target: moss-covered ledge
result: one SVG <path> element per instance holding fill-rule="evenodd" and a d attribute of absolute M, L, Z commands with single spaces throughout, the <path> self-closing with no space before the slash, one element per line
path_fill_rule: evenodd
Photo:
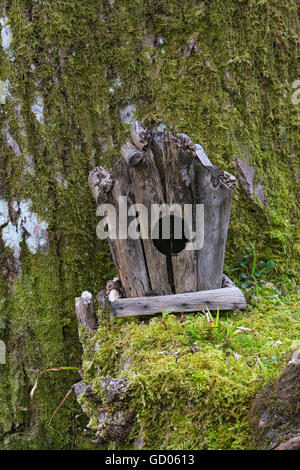
<path fill-rule="evenodd" d="M 259 298 L 256 306 L 250 306 L 248 313 L 233 313 L 221 317 L 220 329 L 210 328 L 204 314 L 189 314 L 184 318 L 170 314 L 147 319 L 119 319 L 110 317 L 106 311 L 99 310 L 99 327 L 96 333 L 84 340 L 82 389 L 77 393 L 78 400 L 89 421 L 86 428 L 88 436 L 96 447 L 115 449 L 247 449 L 255 447 L 249 412 L 256 394 L 271 380 L 279 375 L 291 352 L 299 343 L 300 332 L 299 309 L 296 304 L 296 297 L 292 292 L 282 298 L 265 300 L 273 292 L 267 286 Z"/>

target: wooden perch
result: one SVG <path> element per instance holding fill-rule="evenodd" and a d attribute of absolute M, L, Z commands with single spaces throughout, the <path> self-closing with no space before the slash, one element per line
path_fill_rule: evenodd
<path fill-rule="evenodd" d="M 97 319 L 94 313 L 93 308 L 93 301 L 92 294 L 86 291 L 79 297 L 75 298 L 75 310 L 78 322 L 78 324 L 84 326 L 90 331 L 94 331 L 97 327 Z"/>
<path fill-rule="evenodd" d="M 143 152 L 142 152 L 136 148 L 134 144 L 128 139 L 122 146 L 121 149 L 121 154 L 127 163 L 129 167 L 132 167 L 140 163 L 143 158 Z"/>
<path fill-rule="evenodd" d="M 141 164 L 130 169 L 130 174 L 136 203 L 142 204 L 147 208 L 148 214 L 151 214 L 151 208 L 152 204 L 164 204 L 163 188 L 161 182 L 159 171 L 155 164 L 153 152 L 149 149 L 145 154 L 145 156 Z M 154 247 L 151 232 L 151 223 L 147 227 L 147 236 L 142 240 L 150 283 L 153 293 L 160 295 L 173 293 L 169 282 L 168 267 L 165 255 L 160 252 Z"/>
<path fill-rule="evenodd" d="M 97 204 L 101 204 L 107 202 L 109 193 L 113 187 L 114 183 L 111 173 L 104 167 L 95 167 L 90 173 L 88 179 L 88 183 L 91 190 L 93 196 Z"/>
<path fill-rule="evenodd" d="M 170 295 L 147 297 L 127 298 L 117 300 L 111 304 L 111 308 L 114 314 L 118 317 L 146 315 L 152 315 L 172 309 L 172 313 L 183 312 L 193 312 L 198 311 L 207 307 L 210 311 L 218 309 L 223 310 L 245 309 L 247 306 L 245 298 L 240 289 L 236 287 L 227 287 L 219 289 Z"/>

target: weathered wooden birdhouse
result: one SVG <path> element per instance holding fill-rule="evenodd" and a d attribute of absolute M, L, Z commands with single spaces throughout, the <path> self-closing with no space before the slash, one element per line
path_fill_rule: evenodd
<path fill-rule="evenodd" d="M 106 215 L 105 223 L 113 258 L 126 298 L 115 300 L 111 306 L 117 316 L 136 315 L 148 315 L 171 309 L 175 311 L 197 311 L 201 308 L 220 309 L 246 308 L 246 303 L 243 294 L 223 273 L 224 257 L 231 206 L 236 178 L 225 171 L 220 171 L 212 164 L 201 146 L 193 143 L 187 135 L 163 132 L 146 128 L 135 120 L 131 127 L 131 138 L 121 147 L 121 157 L 110 172 L 103 167 L 96 167 L 89 175 L 89 184 L 98 206 L 98 215 Z M 108 215 L 109 204 L 115 209 L 115 213 Z"/>

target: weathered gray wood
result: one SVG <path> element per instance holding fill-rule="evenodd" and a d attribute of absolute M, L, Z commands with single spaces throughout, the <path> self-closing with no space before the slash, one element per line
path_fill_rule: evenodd
<path fill-rule="evenodd" d="M 151 231 L 151 224 L 150 217 L 152 204 L 160 204 L 164 203 L 164 197 L 158 170 L 155 165 L 153 154 L 151 150 L 147 149 L 144 153 L 144 157 L 140 164 L 131 168 L 130 171 L 136 203 L 142 204 L 148 209 L 148 221 L 147 234 L 148 238 L 143 237 L 143 245 L 152 292 L 158 295 L 169 294 L 172 290 L 169 282 L 168 269 L 166 261 L 166 256 L 157 250 L 153 243 Z"/>
<path fill-rule="evenodd" d="M 116 182 L 111 192 L 112 202 L 117 210 L 117 238 L 111 241 L 112 250 L 114 255 L 115 262 L 121 282 L 127 296 L 130 297 L 149 295 L 151 291 L 143 247 L 141 239 L 133 239 L 129 237 L 126 239 L 119 239 L 119 200 L 120 196 L 127 196 L 127 207 L 125 208 L 128 212 L 128 207 L 135 203 L 128 166 L 123 159 L 120 159 L 113 168 L 113 174 Z"/>
<path fill-rule="evenodd" d="M 127 139 L 127 141 L 122 145 L 121 150 L 121 154 L 122 156 L 130 167 L 132 167 L 140 163 L 143 158 L 144 154 L 139 150 L 135 146 L 131 141 L 131 140 Z"/>
<path fill-rule="evenodd" d="M 225 274 L 223 274 L 222 281 L 222 288 L 229 287 L 236 287 L 236 284 Z"/>
<path fill-rule="evenodd" d="M 128 197 L 127 210 L 133 203 L 142 204 L 148 211 L 147 224 L 140 213 L 139 219 L 143 240 L 122 239 L 117 235 L 117 240 L 109 240 L 113 258 L 126 293 L 128 297 L 194 292 L 222 288 L 224 256 L 235 178 L 225 171 L 221 172 L 211 162 L 200 145 L 196 144 L 184 133 L 174 135 L 145 128 L 143 124 L 136 121 L 131 125 L 131 137 L 133 141 L 127 140 L 121 151 L 122 156 L 111 174 L 102 168 L 90 175 L 89 182 L 96 201 L 112 202 L 118 210 L 118 197 L 124 195 Z M 188 229 L 195 232 L 196 226 L 196 205 L 201 204 L 204 208 L 204 245 L 200 249 L 188 242 L 184 250 L 184 239 L 179 249 L 174 247 L 176 240 L 170 240 L 166 243 L 158 243 L 152 239 L 150 215 L 152 204 L 178 205 L 182 217 L 187 204 L 193 207 L 193 220 Z"/>
<path fill-rule="evenodd" d="M 175 137 L 170 136 L 168 149 L 169 156 L 168 160 L 172 163 L 172 175 L 176 174 L 175 178 L 169 175 L 166 182 L 167 192 L 171 195 L 170 200 L 183 204 L 193 204 L 195 201 L 191 183 L 194 176 L 193 162 L 189 153 L 190 143 L 185 137 L 181 136 L 179 140 Z M 176 293 L 187 292 L 194 292 L 198 290 L 196 270 L 196 251 L 183 249 L 185 250 L 180 253 L 172 257 L 172 262 Z"/>
<path fill-rule="evenodd" d="M 217 168 L 209 165 L 204 166 L 199 159 L 195 174 L 195 184 L 197 188 L 196 201 L 199 204 L 204 204 L 204 247 L 196 253 L 197 261 L 197 274 L 198 290 L 204 290 L 214 288 L 221 288 L 226 242 L 233 194 L 233 190 L 222 180 Z"/>
<path fill-rule="evenodd" d="M 202 146 L 198 144 L 195 144 L 194 147 L 194 152 L 196 153 L 197 157 L 203 166 L 208 167 L 214 167 L 214 166 L 209 159 L 204 150 Z"/>
<path fill-rule="evenodd" d="M 245 298 L 241 290 L 236 287 L 218 289 L 203 291 L 151 297 L 142 297 L 127 299 L 119 299 L 111 304 L 111 308 L 114 314 L 119 317 L 147 315 L 152 315 L 166 311 L 171 309 L 173 313 L 184 312 L 192 312 L 199 311 L 207 307 L 210 310 L 215 310 L 218 308 L 221 310 L 245 309 L 247 307 Z"/>
<path fill-rule="evenodd" d="M 114 183 L 112 176 L 109 170 L 104 167 L 95 167 L 90 173 L 88 179 L 88 183 L 91 190 L 93 196 L 97 203 L 98 204 L 104 203 L 108 201 L 108 195 L 112 188 Z"/>
<path fill-rule="evenodd" d="M 191 175 L 187 174 L 194 163 L 192 157 L 190 157 L 184 152 L 184 148 L 193 145 L 191 140 L 184 134 L 180 134 L 176 137 L 163 133 L 154 133 L 152 145 L 155 162 L 160 171 L 163 181 L 165 192 L 165 202 L 171 205 L 175 204 L 179 205 L 183 208 L 183 204 L 192 204 L 195 198 L 190 187 L 190 182 L 193 175 L 193 169 Z M 174 289 L 176 293 L 197 291 L 197 281 L 196 258 L 195 251 L 184 250 L 178 254 L 171 257 L 172 270 L 174 285 Z M 182 210 L 182 217 L 185 215 Z"/>
<path fill-rule="evenodd" d="M 175 289 L 176 293 L 210 289 L 221 287 L 226 240 L 235 178 L 227 172 L 220 172 L 211 162 L 200 145 L 194 145 L 189 137 L 184 134 L 171 135 L 163 133 L 154 132 L 152 145 L 156 165 L 159 169 L 165 193 L 165 199 L 168 204 L 196 204 L 204 204 L 204 245 L 202 249 L 193 251 L 185 249 L 180 253 L 172 257 L 172 267 Z M 193 231 L 196 227 L 190 227 Z"/>
<path fill-rule="evenodd" d="M 132 122 L 131 129 L 131 138 L 134 144 L 138 149 L 142 151 L 148 144 L 148 134 L 147 130 L 142 123 L 136 120 Z"/>
<path fill-rule="evenodd" d="M 108 240 L 113 259 L 126 295 L 130 297 L 149 295 L 151 291 L 142 243 L 141 239 L 133 240 L 131 238 L 123 239 L 119 239 L 119 225 L 117 220 L 117 238 Z M 128 166 L 121 158 L 116 164 L 110 173 L 102 167 L 97 167 L 90 173 L 89 182 L 92 192 L 97 204 L 105 202 L 111 203 L 116 208 L 117 216 L 119 211 L 119 196 L 127 196 L 127 211 L 129 206 L 135 203 Z"/>
<path fill-rule="evenodd" d="M 80 297 L 75 298 L 75 311 L 79 325 L 86 327 L 90 332 L 95 330 L 97 327 L 97 319 L 95 314 L 93 310 L 93 299 L 92 295 L 88 292 L 83 292 Z"/>

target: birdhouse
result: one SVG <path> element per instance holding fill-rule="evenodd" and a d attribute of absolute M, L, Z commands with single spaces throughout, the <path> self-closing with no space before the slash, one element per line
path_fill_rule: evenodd
<path fill-rule="evenodd" d="M 103 216 L 99 229 L 102 235 L 106 233 L 115 265 L 126 297 L 113 302 L 111 306 L 116 315 L 151 315 L 171 308 L 174 312 L 197 311 L 201 308 L 220 309 L 246 308 L 244 295 L 223 273 L 224 257 L 232 200 L 236 179 L 230 173 L 220 170 L 211 163 L 201 145 L 196 144 L 184 133 L 173 134 L 145 127 L 135 120 L 131 127 L 131 136 L 121 148 L 121 157 L 110 171 L 103 167 L 97 167 L 89 174 L 89 185 L 98 207 L 97 214 Z"/>

